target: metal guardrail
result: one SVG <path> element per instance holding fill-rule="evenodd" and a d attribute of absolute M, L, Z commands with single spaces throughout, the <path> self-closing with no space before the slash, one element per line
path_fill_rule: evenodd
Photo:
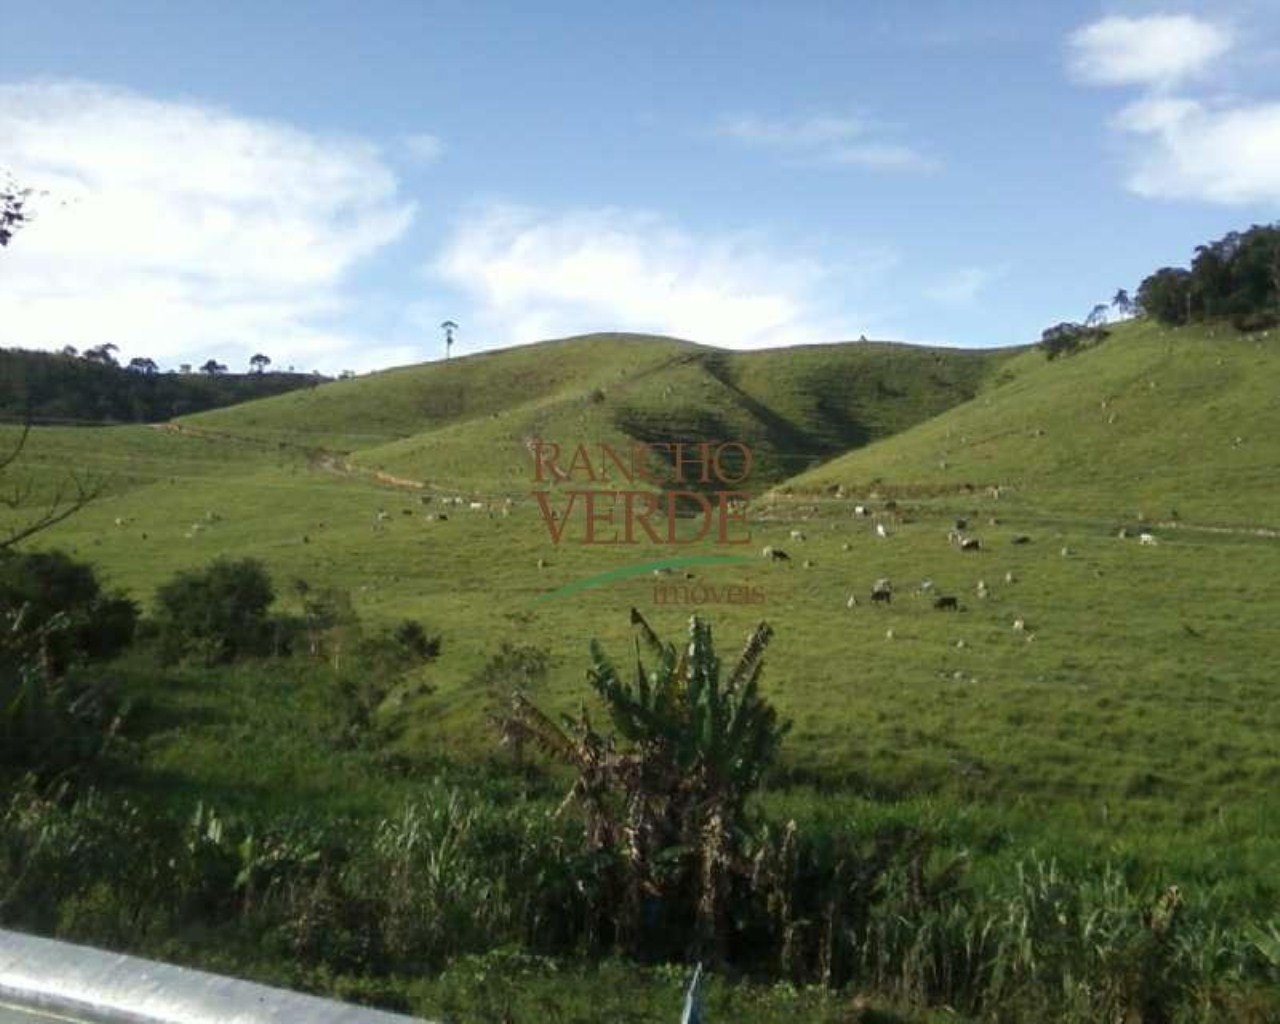
<path fill-rule="evenodd" d="M 83 1024 L 415 1024 L 422 1024 L 421 1019 L 370 1009 L 195 970 L 0 929 L 0 1004 L 56 1015 Z"/>

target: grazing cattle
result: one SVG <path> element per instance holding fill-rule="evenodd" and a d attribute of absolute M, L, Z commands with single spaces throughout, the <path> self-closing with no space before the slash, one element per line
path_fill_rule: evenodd
<path fill-rule="evenodd" d="M 1012 627 L 1015 632 L 1024 632 L 1026 628 L 1025 621 L 1021 618 L 1015 619 Z"/>
<path fill-rule="evenodd" d="M 847 541 L 841 545 L 841 550 L 846 552 L 851 550 L 851 546 Z"/>
<path fill-rule="evenodd" d="M 1017 534 L 1012 539 L 1012 543 L 1015 545 L 1024 545 L 1030 543 L 1031 539 L 1028 535 L 1022 534 Z"/>
<path fill-rule="evenodd" d="M 549 563 L 543 558 L 539 558 L 537 561 L 537 568 L 542 569 L 548 567 Z"/>
<path fill-rule="evenodd" d="M 864 517 L 870 514 L 866 506 L 860 504 L 854 506 L 854 515 L 860 517 Z"/>
<path fill-rule="evenodd" d="M 798 541 L 803 541 L 806 539 L 804 533 L 799 530 L 791 530 L 789 535 L 791 540 Z"/>
<path fill-rule="evenodd" d="M 939 595 L 934 602 L 934 608 L 938 610 L 946 610 L 959 611 L 958 598 L 948 595 Z"/>
<path fill-rule="evenodd" d="M 482 511 L 486 508 L 483 502 L 475 501 L 469 502 L 469 509 L 472 511 Z"/>
<path fill-rule="evenodd" d="M 1141 545 L 1154 546 L 1158 543 L 1157 538 L 1152 534 L 1148 532 L 1139 533 L 1139 541 Z"/>
<path fill-rule="evenodd" d="M 115 526 L 122 527 L 126 525 L 126 520 L 120 517 L 116 517 L 114 521 Z"/>
<path fill-rule="evenodd" d="M 807 559 L 802 563 L 802 567 L 807 569 L 813 567 L 815 563 L 811 560 Z"/>
<path fill-rule="evenodd" d="M 960 542 L 960 547 L 962 551 L 977 551 L 981 550 L 981 541 L 977 538 L 971 537 L 969 538 L 963 538 Z"/>
<path fill-rule="evenodd" d="M 1015 573 L 1011 570 L 1006 571 L 1004 579 L 1006 583 L 1012 583 L 1016 581 Z"/>
<path fill-rule="evenodd" d="M 858 601 L 855 595 L 850 595 L 846 602 L 846 607 L 851 609 L 858 606 Z"/>
<path fill-rule="evenodd" d="M 955 531 L 965 531 L 968 527 L 968 520 L 965 518 L 956 518 L 954 526 Z"/>
<path fill-rule="evenodd" d="M 376 514 L 376 520 L 379 522 L 385 522 L 390 519 L 390 515 L 384 510 L 379 510 Z"/>
<path fill-rule="evenodd" d="M 887 538 L 888 534 L 883 524 L 879 523 L 876 526 L 876 535 L 882 539 Z"/>
<path fill-rule="evenodd" d="M 790 557 L 786 552 L 781 549 L 766 546 L 762 551 L 762 557 L 766 558 L 772 561 L 789 561 Z"/>
<path fill-rule="evenodd" d="M 979 580 L 976 587 L 977 596 L 982 599 L 988 598 L 989 594 L 988 588 L 984 580 Z"/>
<path fill-rule="evenodd" d="M 871 590 L 871 600 L 873 604 L 878 603 L 883 603 L 887 604 L 891 603 L 892 597 L 892 592 L 885 590 Z"/>
<path fill-rule="evenodd" d="M 1072 549 L 1068 546 L 1063 546 L 1060 553 L 1062 557 L 1070 557 L 1073 553 Z"/>
<path fill-rule="evenodd" d="M 885 637 L 888 641 L 894 639 L 894 629 L 890 628 L 886 630 Z"/>
<path fill-rule="evenodd" d="M 919 586 L 919 592 L 927 594 L 933 590 L 935 586 L 934 582 L 931 579 L 927 578 L 922 580 Z"/>

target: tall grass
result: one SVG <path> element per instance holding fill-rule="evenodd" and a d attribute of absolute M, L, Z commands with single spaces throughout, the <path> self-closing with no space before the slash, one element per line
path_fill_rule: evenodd
<path fill-rule="evenodd" d="M 460 789 L 437 779 L 395 813 L 372 822 L 275 818 L 267 821 L 228 820 L 201 804 L 186 820 L 147 814 L 132 802 L 89 794 L 70 804 L 21 786 L 0 813 L 0 923 L 143 952 L 196 928 L 224 936 L 219 947 L 254 946 L 295 969 L 391 980 L 437 973 L 453 962 L 507 948 L 532 956 L 601 956 L 625 951 L 612 927 L 608 863 L 582 846 L 580 829 L 549 816 L 549 805 Z M 1135 877 L 1114 864 L 1069 873 L 1054 861 L 1030 857 L 981 889 L 967 880 L 964 860 L 942 856 L 923 833 L 892 827 L 869 837 L 849 825 L 804 827 L 766 822 L 752 851 L 755 872 L 733 897 L 729 971 L 750 977 L 874 993 L 908 1007 L 948 1006 L 973 1019 L 996 1021 L 1263 1021 L 1280 1010 L 1280 920 L 1270 907 L 1247 919 L 1225 916 L 1212 891 L 1188 891 Z"/>

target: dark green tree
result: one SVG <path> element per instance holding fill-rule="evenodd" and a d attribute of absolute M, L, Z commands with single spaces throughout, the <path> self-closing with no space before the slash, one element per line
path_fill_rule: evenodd
<path fill-rule="evenodd" d="M 138 610 L 126 597 L 104 594 L 91 568 L 57 551 L 26 554 L 0 553 L 0 778 L 10 772 L 30 772 L 44 782 L 82 770 L 101 754 L 118 729 L 121 708 L 109 686 L 86 672 L 68 672 L 75 666 L 114 656 L 132 641 Z"/>
<path fill-rule="evenodd" d="M 132 641 L 137 619 L 137 606 L 124 596 L 104 594 L 92 568 L 56 550 L 28 553 L 13 553 L 0 559 L 0 614 L 10 615 L 10 629 L 36 635 L 57 619 L 61 620 L 42 642 L 42 656 L 51 670 L 59 674 L 75 661 L 112 657 Z"/>
<path fill-rule="evenodd" d="M 1181 325 L 1188 322 L 1191 304 L 1191 272 L 1185 269 L 1165 266 L 1143 280 L 1138 291 L 1138 301 L 1144 313 L 1167 325 Z"/>
<path fill-rule="evenodd" d="M 118 346 L 113 343 L 108 342 L 86 349 L 82 355 L 83 359 L 90 362 L 108 366 L 117 366 L 118 362 L 114 353 L 118 351 Z"/>
<path fill-rule="evenodd" d="M 262 563 L 254 559 L 235 560 L 220 558 L 204 569 L 180 573 L 157 591 L 157 620 L 165 652 L 170 658 L 191 655 L 201 656 L 209 663 L 231 661 L 240 655 L 263 652 L 269 639 L 268 611 L 275 597 L 270 579 Z"/>

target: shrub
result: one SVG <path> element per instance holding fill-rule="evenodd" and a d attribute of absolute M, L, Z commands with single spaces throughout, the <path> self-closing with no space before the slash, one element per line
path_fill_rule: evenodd
<path fill-rule="evenodd" d="M 392 639 L 395 645 L 407 658 L 418 661 L 428 661 L 438 657 L 441 647 L 441 639 L 438 635 L 434 636 L 428 635 L 421 623 L 413 620 L 403 620 L 392 632 Z"/>
<path fill-rule="evenodd" d="M 1267 331 L 1280 326 L 1280 314 L 1268 311 L 1260 311 L 1238 314 L 1232 318 L 1232 325 L 1239 331 L 1243 333 L 1251 333 L 1261 331 Z"/>
<path fill-rule="evenodd" d="M 113 656 L 132 640 L 137 618 L 136 607 L 127 598 L 103 595 L 91 568 L 56 551 L 0 557 L 0 772 L 33 772 L 41 781 L 81 771 L 103 752 L 117 731 L 121 711 L 112 688 L 101 681 L 67 674 L 72 665 Z"/>
<path fill-rule="evenodd" d="M 218 559 L 205 569 L 181 573 L 157 591 L 160 636 L 167 656 L 200 655 L 209 663 L 226 662 L 244 654 L 261 653 L 270 639 L 267 611 L 274 599 L 274 591 L 264 566 L 255 559 Z"/>
<path fill-rule="evenodd" d="M 6 648 L 12 653 L 18 645 L 31 644 L 39 633 L 38 651 L 47 669 L 60 676 L 72 662 L 110 658 L 125 648 L 133 639 L 137 622 L 137 606 L 124 596 L 103 594 L 92 568 L 58 551 L 24 554 L 11 554 L 0 559 L 0 617 L 6 627 Z"/>
<path fill-rule="evenodd" d="M 1049 360 L 1074 353 L 1087 344 L 1104 340 L 1110 333 L 1104 328 L 1096 326 L 1092 327 L 1070 322 L 1062 322 L 1042 332 L 1040 346 Z"/>

